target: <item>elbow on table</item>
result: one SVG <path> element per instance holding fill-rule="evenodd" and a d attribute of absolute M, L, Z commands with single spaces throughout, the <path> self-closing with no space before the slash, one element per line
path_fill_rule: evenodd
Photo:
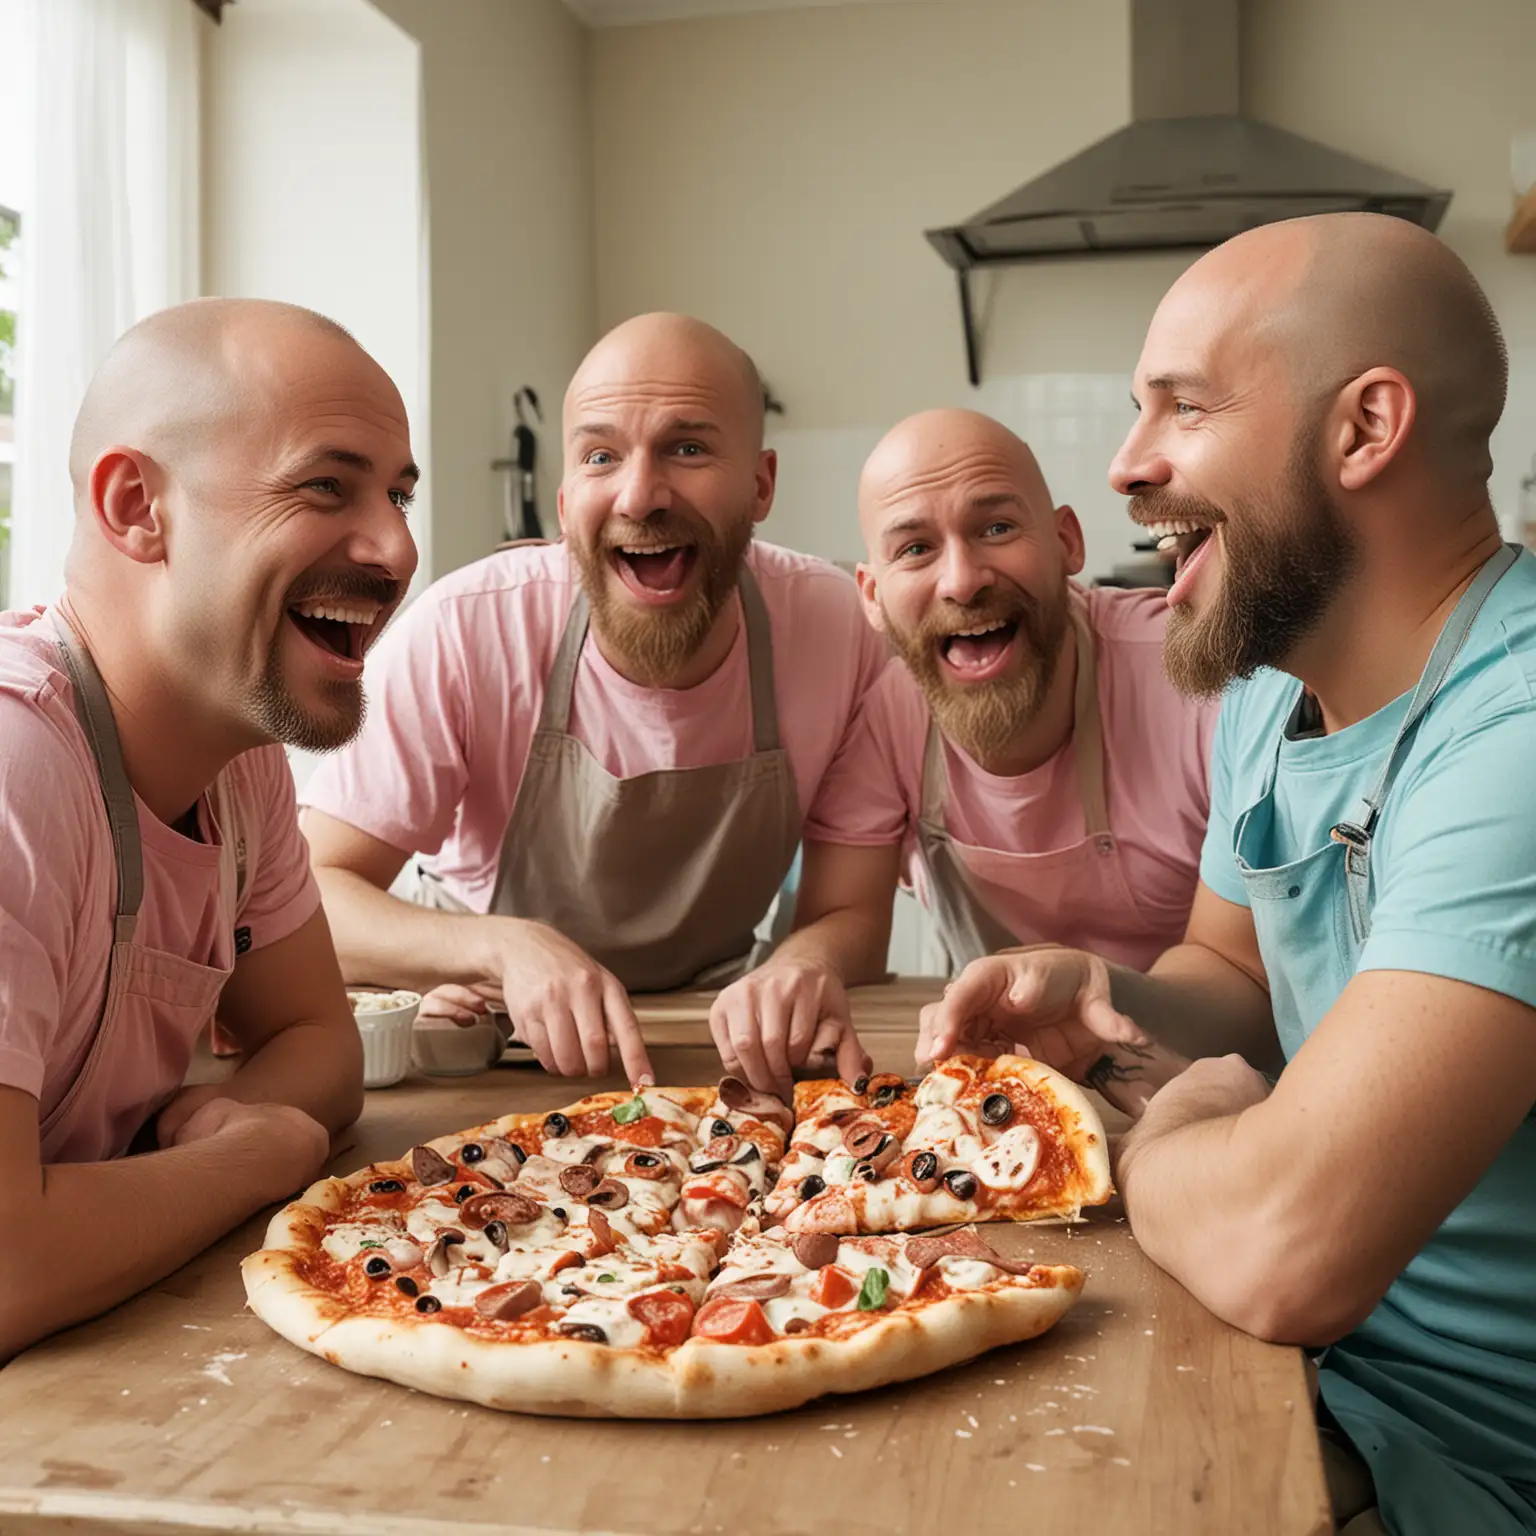
<path fill-rule="evenodd" d="M 30 1275 L 26 1267 L 11 1263 L 0 1263 L 0 1366 L 7 1364 L 14 1357 L 55 1330 L 59 1325 L 49 1320 L 49 1304 L 56 1298 L 43 1294 L 44 1286 L 38 1282 L 41 1273 L 33 1263 Z"/>
<path fill-rule="evenodd" d="M 1375 1307 L 1380 1294 L 1364 1292 L 1340 1248 L 1262 1238 L 1249 1245 L 1245 1261 L 1223 1269 L 1207 1286 L 1193 1287 L 1210 1310 L 1230 1324 L 1266 1342 L 1312 1348 L 1329 1345 L 1358 1327 Z"/>

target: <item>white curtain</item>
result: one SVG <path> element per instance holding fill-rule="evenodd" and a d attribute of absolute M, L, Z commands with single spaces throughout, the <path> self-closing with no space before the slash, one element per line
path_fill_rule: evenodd
<path fill-rule="evenodd" d="M 29 8 L 35 107 L 32 206 L 23 210 L 11 607 L 51 601 L 58 595 L 74 518 L 66 458 L 73 421 L 87 382 L 113 340 L 137 319 L 199 293 L 199 28 L 206 23 L 189 0 L 22 0 Z"/>

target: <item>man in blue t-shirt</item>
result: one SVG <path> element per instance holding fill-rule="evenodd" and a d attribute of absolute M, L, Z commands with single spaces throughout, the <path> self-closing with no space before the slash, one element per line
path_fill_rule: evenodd
<path fill-rule="evenodd" d="M 1536 557 L 1504 547 L 1488 496 L 1489 438 L 1503 410 L 1507 362 L 1495 317 L 1466 267 L 1427 231 L 1381 215 L 1335 215 L 1265 226 L 1217 247 L 1175 283 L 1154 317 L 1134 382 L 1140 415 L 1111 472 L 1135 519 L 1178 551 L 1164 664 L 1184 689 L 1226 693 L 1215 745 L 1202 881 L 1185 939 L 1141 978 L 1076 950 L 1040 950 L 979 960 L 924 1017 L 919 1056 L 941 1056 L 968 1039 L 1020 1039 L 1088 1082 L 1106 1039 L 1134 1049 L 1154 1041 L 1199 1060 L 1157 1093 L 1118 1151 L 1116 1177 L 1142 1248 L 1222 1318 L 1263 1337 L 1318 1349 L 1325 1462 L 1356 1477 L 1352 1498 L 1332 1478 L 1342 1528 L 1417 1536 L 1536 1533 L 1536 741 Z M 1254 1068 L 1277 1039 L 1286 1064 L 1274 1086 Z"/>

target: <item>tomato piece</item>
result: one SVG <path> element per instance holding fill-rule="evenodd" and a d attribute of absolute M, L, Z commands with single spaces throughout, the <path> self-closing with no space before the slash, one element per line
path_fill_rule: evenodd
<path fill-rule="evenodd" d="M 660 1146 L 667 1122 L 658 1116 L 647 1115 L 626 1124 L 615 1124 L 612 1133 L 615 1141 L 638 1146 L 653 1147 Z"/>
<path fill-rule="evenodd" d="M 816 1303 L 829 1309 L 837 1309 L 845 1306 L 858 1295 L 860 1287 L 846 1271 L 834 1265 L 827 1265 L 819 1271 L 811 1291 L 811 1297 Z"/>
<path fill-rule="evenodd" d="M 693 1334 L 727 1344 L 761 1345 L 774 1342 L 777 1338 L 757 1300 L 747 1299 L 717 1298 L 707 1302 L 696 1314 L 693 1323 Z"/>
<path fill-rule="evenodd" d="M 696 1312 L 690 1296 L 669 1290 L 649 1292 L 630 1298 L 626 1309 L 647 1328 L 651 1345 L 660 1348 L 668 1348 L 681 1344 L 690 1334 Z"/>

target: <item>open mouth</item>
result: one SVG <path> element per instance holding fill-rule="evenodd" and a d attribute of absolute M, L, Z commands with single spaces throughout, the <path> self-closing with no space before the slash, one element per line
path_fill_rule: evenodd
<path fill-rule="evenodd" d="M 1007 663 L 1018 631 L 1018 623 L 1014 620 L 1002 620 L 977 625 L 967 630 L 950 634 L 939 642 L 939 652 L 945 664 L 953 675 L 966 681 L 980 681 L 990 679 Z"/>
<path fill-rule="evenodd" d="M 1214 530 L 1212 526 L 1197 524 L 1187 519 L 1147 524 L 1147 531 L 1156 542 L 1157 550 L 1162 553 L 1176 551 L 1176 570 L 1181 570 L 1206 541 Z"/>
<path fill-rule="evenodd" d="M 684 588 L 697 562 L 697 547 L 692 545 L 675 544 L 660 546 L 631 545 L 615 547 L 612 551 L 613 562 L 626 586 L 648 601 L 663 600 L 676 595 Z"/>
<path fill-rule="evenodd" d="M 380 604 L 358 600 L 333 600 L 312 600 L 293 604 L 286 611 L 286 617 L 306 640 L 318 649 L 334 657 L 360 665 L 381 609 Z"/>

